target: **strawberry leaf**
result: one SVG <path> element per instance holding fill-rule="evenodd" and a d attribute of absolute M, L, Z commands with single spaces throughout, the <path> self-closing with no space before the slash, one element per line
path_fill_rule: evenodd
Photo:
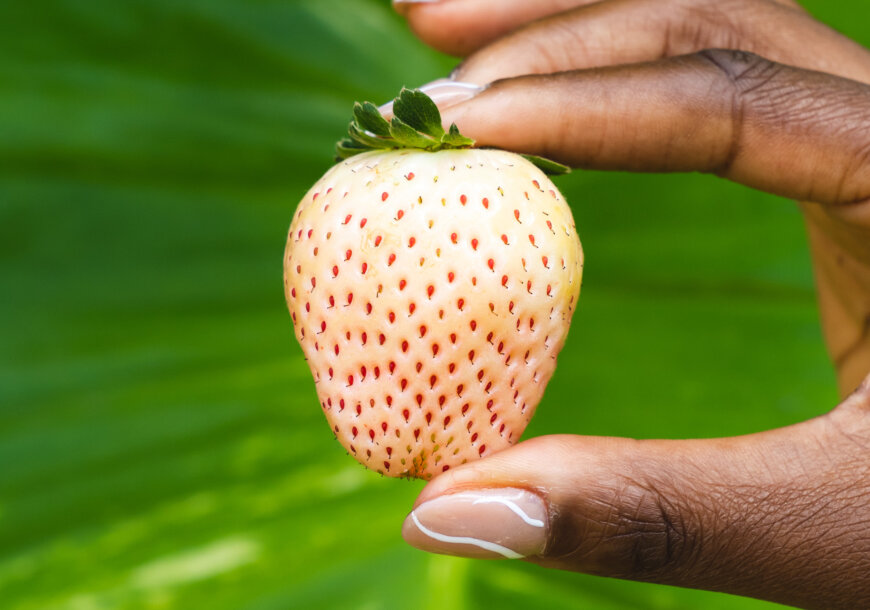
<path fill-rule="evenodd" d="M 548 175 L 561 175 L 570 173 L 571 169 L 567 166 L 546 158 L 538 156 L 526 154 L 521 155 Z"/>
<path fill-rule="evenodd" d="M 454 122 L 450 127 L 448 132 L 443 134 L 440 140 L 442 144 L 449 148 L 464 148 L 474 146 L 475 141 L 460 134 L 458 128 Z"/>
<path fill-rule="evenodd" d="M 398 116 L 394 116 L 391 121 L 390 126 L 390 132 L 393 138 L 401 145 L 408 148 L 417 148 L 429 150 L 436 150 L 440 143 L 425 135 L 403 121 Z"/>
<path fill-rule="evenodd" d="M 432 100 L 426 94 L 419 90 L 411 90 L 403 88 L 393 104 L 393 111 L 396 117 L 411 127 L 420 132 L 439 140 L 444 133 L 441 121 L 440 111 Z"/>
<path fill-rule="evenodd" d="M 367 131 L 377 136 L 390 137 L 390 126 L 380 113 L 375 105 L 370 102 L 365 102 L 361 104 L 357 101 L 354 105 L 353 112 L 357 126 L 363 130 Z"/>
<path fill-rule="evenodd" d="M 356 122 L 351 122 L 348 127 L 348 134 L 353 141 L 364 148 L 375 149 L 395 148 L 399 146 L 397 142 L 392 138 L 380 138 L 372 135 L 360 128 Z"/>
<path fill-rule="evenodd" d="M 342 160 L 361 153 L 362 153 L 372 149 L 363 146 L 349 138 L 344 138 L 336 143 L 336 160 Z"/>

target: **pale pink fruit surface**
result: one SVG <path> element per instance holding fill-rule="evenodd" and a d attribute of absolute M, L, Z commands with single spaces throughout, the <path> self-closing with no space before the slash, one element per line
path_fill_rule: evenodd
<path fill-rule="evenodd" d="M 533 414 L 554 371 L 558 353 L 563 347 L 581 286 L 583 255 L 569 207 L 547 176 L 524 158 L 504 151 L 471 149 L 430 152 L 407 150 L 358 154 L 334 166 L 314 185 L 299 204 L 290 228 L 284 260 L 285 293 L 296 335 L 313 374 L 320 405 L 336 437 L 352 456 L 368 467 L 385 475 L 429 478 L 452 467 L 491 454 L 517 442 Z"/>

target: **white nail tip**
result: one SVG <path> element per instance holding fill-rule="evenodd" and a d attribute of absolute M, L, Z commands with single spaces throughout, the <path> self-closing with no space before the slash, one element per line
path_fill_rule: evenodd
<path fill-rule="evenodd" d="M 424 534 L 432 538 L 441 542 L 460 544 L 469 544 L 501 555 L 506 558 L 515 559 L 524 557 L 524 556 L 512 550 L 498 544 L 476 538 L 460 536 L 451 536 L 438 533 L 431 530 L 422 525 L 413 510 L 410 516 L 418 529 Z"/>

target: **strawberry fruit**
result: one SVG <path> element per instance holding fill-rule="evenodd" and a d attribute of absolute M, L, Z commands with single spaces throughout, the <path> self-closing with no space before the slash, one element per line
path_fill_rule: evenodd
<path fill-rule="evenodd" d="M 579 294 L 584 259 L 571 214 L 559 191 L 539 167 L 558 171 L 559 165 L 499 150 L 470 148 L 472 141 L 460 135 L 454 126 L 445 132 L 436 106 L 421 92 L 403 90 L 394 105 L 395 116 L 389 124 L 372 104 L 356 105 L 349 139 L 338 144 L 339 162 L 310 189 L 297 208 L 289 233 L 284 260 L 285 293 L 297 337 L 313 374 L 320 404 L 337 439 L 362 464 L 385 475 L 429 478 L 454 466 L 501 450 L 518 440 L 534 412 L 554 371 Z"/>

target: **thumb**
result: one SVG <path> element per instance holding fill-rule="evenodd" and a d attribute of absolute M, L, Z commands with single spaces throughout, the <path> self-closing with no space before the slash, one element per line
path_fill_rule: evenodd
<path fill-rule="evenodd" d="M 860 535 L 870 517 L 870 483 L 867 479 L 866 454 L 830 415 L 798 425 L 759 434 L 725 439 L 664 441 L 568 436 L 539 437 L 439 476 L 424 489 L 403 527 L 403 536 L 411 545 L 432 552 L 479 558 L 524 558 L 539 565 L 600 575 L 727 592 L 804 606 L 857 607 L 870 603 L 870 542 Z"/>

